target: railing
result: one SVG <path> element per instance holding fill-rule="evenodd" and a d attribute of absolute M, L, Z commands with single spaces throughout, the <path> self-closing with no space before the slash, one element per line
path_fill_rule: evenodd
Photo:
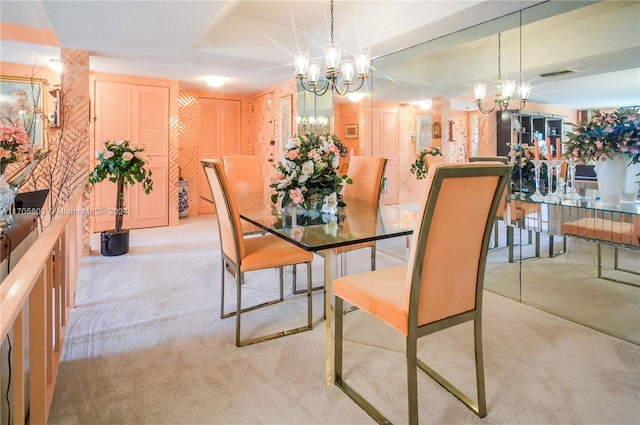
<path fill-rule="evenodd" d="M 12 335 L 11 366 L 11 423 L 18 424 L 30 423 L 46 425 L 56 379 L 69 311 L 75 304 L 75 288 L 82 252 L 81 206 L 83 189 L 78 189 L 73 195 L 61 214 L 57 215 L 24 255 L 0 286 L 0 317 L 2 342 L 8 335 Z M 28 364 L 28 388 L 24 373 Z"/>

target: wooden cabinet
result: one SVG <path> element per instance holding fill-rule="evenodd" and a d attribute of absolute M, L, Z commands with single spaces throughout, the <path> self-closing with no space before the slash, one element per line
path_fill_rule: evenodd
<path fill-rule="evenodd" d="M 548 145 L 550 147 L 552 155 L 556 154 L 557 141 L 561 140 L 564 117 L 555 115 L 531 112 L 520 112 L 512 110 L 498 111 L 496 116 L 497 124 L 497 155 L 502 156 L 508 156 L 512 145 L 519 144 L 526 144 L 533 147 L 534 140 L 538 140 L 539 147 L 542 154 L 546 154 Z"/>

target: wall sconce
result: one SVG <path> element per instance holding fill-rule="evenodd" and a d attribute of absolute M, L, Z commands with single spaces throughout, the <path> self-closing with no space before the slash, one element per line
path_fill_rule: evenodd
<path fill-rule="evenodd" d="M 416 138 L 417 134 L 415 131 L 412 131 L 411 134 L 411 139 L 412 143 L 415 143 L 416 142 Z"/>
<path fill-rule="evenodd" d="M 53 70 L 59 73 L 63 71 L 63 65 L 60 59 L 54 58 L 50 58 L 52 59 L 49 59 L 48 67 Z"/>

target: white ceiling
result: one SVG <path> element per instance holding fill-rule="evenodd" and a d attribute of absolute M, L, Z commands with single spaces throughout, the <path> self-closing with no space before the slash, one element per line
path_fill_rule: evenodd
<path fill-rule="evenodd" d="M 440 39 L 388 56 L 377 61 L 374 73 L 374 97 L 378 94 L 384 97 L 396 96 L 395 101 L 414 102 L 431 97 L 446 97 L 472 100 L 473 87 L 476 82 L 483 82 L 495 92 L 494 82 L 497 78 L 498 41 L 497 34 L 501 32 L 501 69 L 503 78 L 529 83 L 532 87 L 531 100 L 537 103 L 558 105 L 574 109 L 602 108 L 640 104 L 640 2 L 618 1 L 601 2 L 548 2 Z M 544 77 L 540 75 L 567 69 L 575 70 L 575 74 Z M 462 106 L 475 107 L 472 102 Z"/>
<path fill-rule="evenodd" d="M 334 40 L 349 52 L 370 48 L 373 57 L 384 57 L 373 62 L 373 94 L 376 99 L 403 102 L 438 96 L 456 98 L 468 95 L 476 81 L 490 82 L 496 79 L 496 32 L 503 32 L 503 73 L 516 80 L 522 63 L 523 79 L 534 86 L 534 100 L 543 103 L 556 103 L 579 109 L 640 103 L 640 1 L 573 1 L 569 0 L 419 1 L 350 1 L 336 0 Z M 0 19 L 4 22 L 54 30 L 62 47 L 91 51 L 91 70 L 102 72 L 178 80 L 183 88 L 205 88 L 203 76 L 220 74 L 229 80 L 219 91 L 225 93 L 254 94 L 293 77 L 292 54 L 299 50 L 309 50 L 313 56 L 321 56 L 323 48 L 329 41 L 329 0 L 265 1 L 232 0 L 222 1 L 2 1 L 0 5 Z M 52 57 L 59 57 L 59 48 L 1 40 L 0 55 L 1 62 L 44 64 Z M 537 74 L 565 68 L 579 68 L 579 74 L 542 80 Z M 522 56 L 519 45 L 520 16 L 506 16 L 524 8 Z M 430 40 L 436 40 L 413 49 L 405 49 Z"/>
<path fill-rule="evenodd" d="M 228 83 L 219 91 L 242 94 L 252 94 L 293 77 L 292 54 L 299 50 L 308 50 L 314 55 L 321 56 L 323 47 L 329 42 L 329 26 L 330 4 L 329 0 L 269 1 L 230 0 L 226 1 L 4 1 L 0 1 L 0 15 L 3 22 L 53 29 L 62 47 L 91 51 L 91 69 L 100 72 L 145 76 L 177 80 L 186 88 L 204 88 L 203 76 L 220 75 L 229 78 Z M 379 56 L 483 22 L 540 2 L 534 1 L 339 1 L 335 2 L 335 41 L 341 43 L 344 50 L 354 52 L 363 48 L 371 50 L 373 56 Z M 3 62 L 45 64 L 50 57 L 59 57 L 59 49 L 2 40 L 0 57 Z"/>

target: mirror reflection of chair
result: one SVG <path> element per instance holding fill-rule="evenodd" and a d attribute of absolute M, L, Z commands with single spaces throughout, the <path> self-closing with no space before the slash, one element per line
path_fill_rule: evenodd
<path fill-rule="evenodd" d="M 495 248 L 499 246 L 499 226 L 498 221 L 501 220 L 506 223 L 505 217 L 506 207 L 506 197 L 509 193 L 509 189 L 508 184 L 504 191 L 504 195 L 501 199 L 498 209 L 496 213 L 496 218 L 494 222 L 494 243 L 492 248 Z M 481 162 L 485 161 L 494 162 L 496 161 L 501 162 L 506 165 L 508 165 L 509 161 L 508 157 L 502 156 L 496 156 L 494 157 L 470 157 L 468 162 Z M 507 246 L 509 243 L 509 232 L 507 235 Z"/>
<path fill-rule="evenodd" d="M 246 237 L 242 234 L 241 221 L 235 197 L 231 191 L 231 186 L 221 162 L 217 160 L 201 160 L 212 192 L 217 218 L 220 238 L 222 265 L 227 264 L 233 271 L 236 279 L 236 312 L 224 315 L 224 304 L 225 267 L 221 267 L 221 317 L 236 316 L 236 331 L 235 342 L 238 347 L 259 342 L 312 329 L 312 316 L 311 265 L 313 254 L 275 236 L 260 236 Z M 307 267 L 307 325 L 305 326 L 245 340 L 241 340 L 241 317 L 243 313 L 284 301 L 283 267 L 288 265 L 292 265 L 305 263 Z M 271 301 L 242 309 L 242 295 L 244 284 L 244 274 L 247 272 L 272 268 L 279 268 L 279 298 Z"/>
<path fill-rule="evenodd" d="M 410 424 L 418 424 L 417 367 L 421 369 L 460 400 L 480 417 L 485 417 L 486 411 L 481 324 L 483 285 L 488 246 L 491 235 L 491 229 L 497 208 L 508 180 L 510 167 L 497 162 L 477 163 L 439 163 L 428 171 L 427 186 L 421 200 L 409 259 L 406 265 L 342 277 L 332 281 L 335 298 L 335 360 L 334 383 L 380 424 L 390 422 L 343 379 L 343 322 L 348 316 L 343 315 L 344 301 L 352 304 L 400 332 L 406 339 L 406 364 L 408 376 L 408 407 Z M 417 340 L 422 337 L 468 321 L 473 321 L 477 396 L 477 404 L 423 362 L 417 358 Z M 350 378 L 359 372 L 353 363 L 346 369 Z M 398 356 L 398 365 L 404 365 L 404 360 Z"/>
<path fill-rule="evenodd" d="M 502 220 L 506 226 L 506 244 L 509 250 L 509 261 L 513 263 L 514 253 L 514 224 L 522 226 L 527 215 L 537 212 L 536 206 L 528 203 L 518 202 L 510 202 L 509 220 L 507 219 L 506 200 L 506 196 L 510 194 L 510 182 L 505 186 L 504 194 L 499 205 L 494 223 L 494 245 L 490 248 L 497 248 L 499 245 L 499 220 Z M 468 162 L 493 162 L 497 161 L 507 165 L 510 163 L 508 157 L 502 156 L 497 156 L 493 157 L 470 157 Z M 532 244 L 532 231 L 528 229 L 528 243 Z M 536 246 L 539 246 L 539 241 L 540 235 L 536 232 Z"/>

